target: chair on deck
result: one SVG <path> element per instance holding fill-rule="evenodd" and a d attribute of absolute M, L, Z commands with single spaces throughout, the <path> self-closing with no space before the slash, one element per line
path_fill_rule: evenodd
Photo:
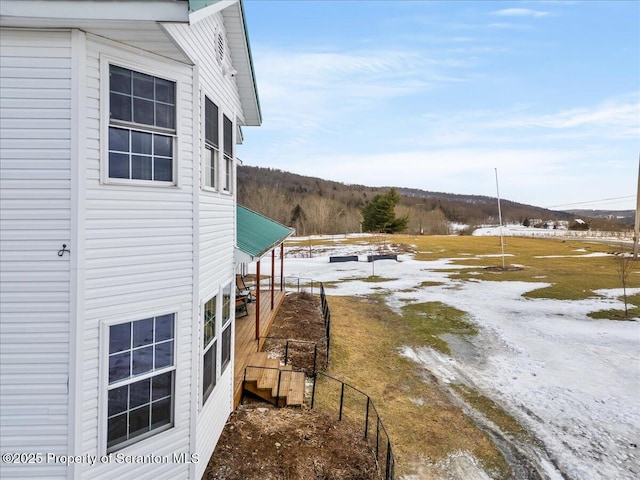
<path fill-rule="evenodd" d="M 236 275 L 236 297 L 246 297 L 248 302 L 253 302 L 253 297 L 251 291 L 246 285 L 241 275 Z"/>
<path fill-rule="evenodd" d="M 236 309 L 236 318 L 243 317 L 249 315 L 248 310 L 247 303 L 248 305 L 248 296 L 238 296 L 237 294 L 235 302 Z M 237 314 L 244 312 L 244 314 L 239 316 Z"/>

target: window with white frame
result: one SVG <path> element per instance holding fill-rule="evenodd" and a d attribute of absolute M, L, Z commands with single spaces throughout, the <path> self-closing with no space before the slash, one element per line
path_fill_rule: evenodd
<path fill-rule="evenodd" d="M 216 330 L 217 308 L 217 296 L 215 296 L 205 303 L 203 311 L 203 366 L 202 370 L 203 374 L 202 383 L 202 404 L 204 404 L 213 390 L 216 384 L 216 377 L 217 371 L 216 367 L 217 347 Z"/>
<path fill-rule="evenodd" d="M 125 446 L 169 428 L 173 425 L 174 407 L 175 361 L 175 338 L 174 313 L 136 321 L 111 325 L 109 331 L 107 442 L 108 452 Z"/>
<path fill-rule="evenodd" d="M 219 158 L 219 135 L 218 106 L 211 101 L 208 97 L 205 97 L 205 154 L 204 185 L 210 188 L 217 189 L 217 181 Z"/>
<path fill-rule="evenodd" d="M 224 372 L 231 359 L 231 296 L 232 292 L 231 288 L 231 284 L 230 284 L 223 288 L 222 319 L 222 342 L 221 349 L 222 347 L 221 356 L 221 372 Z"/>
<path fill-rule="evenodd" d="M 231 120 L 224 115 L 223 122 L 223 140 L 224 162 L 224 168 L 223 191 L 232 192 L 233 180 L 233 124 Z"/>
<path fill-rule="evenodd" d="M 112 179 L 127 179 L 174 183 L 174 157 L 176 134 L 176 86 L 175 82 L 114 65 L 109 65 L 109 128 L 108 151 L 108 177 Z"/>

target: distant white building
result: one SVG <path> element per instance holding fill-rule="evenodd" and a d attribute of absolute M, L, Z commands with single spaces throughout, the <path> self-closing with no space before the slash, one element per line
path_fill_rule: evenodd
<path fill-rule="evenodd" d="M 1 253 L 0 422 L 1 478 L 200 479 L 233 405 L 234 261 L 236 206 L 235 146 L 241 139 L 240 126 L 260 124 L 261 118 L 242 4 L 239 0 L 207 0 L 35 1 L 1 0 L 0 7 L 1 183 Z M 78 456 L 72 465 L 64 461 L 68 455 Z"/>

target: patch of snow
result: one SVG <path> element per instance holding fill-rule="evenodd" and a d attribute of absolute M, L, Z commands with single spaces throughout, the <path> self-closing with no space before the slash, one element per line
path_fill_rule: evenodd
<path fill-rule="evenodd" d="M 620 300 L 622 289 L 600 290 L 598 298 L 574 301 L 523 298 L 523 293 L 546 286 L 542 283 L 524 282 L 462 281 L 449 278 L 449 272 L 465 267 L 451 264 L 452 259 L 417 261 L 409 254 L 398 255 L 399 261 L 353 262 L 329 264 L 328 255 L 356 254 L 358 246 L 336 244 L 314 258 L 288 258 L 285 262 L 285 276 L 306 278 L 324 282 L 339 282 L 332 286 L 325 285 L 326 294 L 363 295 L 383 292 L 389 306 L 397 311 L 409 302 L 442 302 L 469 313 L 471 320 L 479 327 L 479 334 L 469 340 L 480 355 L 459 355 L 447 356 L 428 348 L 405 349 L 404 354 L 413 358 L 444 382 L 465 381 L 496 401 L 540 439 L 559 470 L 549 462 L 549 478 L 564 475 L 585 480 L 608 478 L 640 478 L 640 407 L 640 321 L 622 322 L 590 319 L 587 314 L 594 311 L 625 307 Z M 364 282 L 372 274 L 385 278 L 385 282 Z M 456 478 L 484 478 L 468 473 Z M 367 255 L 367 246 L 363 244 L 359 253 Z M 640 289 L 626 289 L 629 295 Z"/>
<path fill-rule="evenodd" d="M 411 466 L 417 473 L 410 475 L 401 476 L 399 480 L 421 480 L 425 479 L 442 480 L 458 480 L 462 479 L 485 480 L 491 480 L 479 464 L 476 458 L 470 452 L 455 452 L 447 456 L 447 458 L 436 463 L 430 462 L 426 460 L 420 462 L 416 462 Z"/>
<path fill-rule="evenodd" d="M 554 255 L 538 256 L 534 256 L 534 258 L 571 258 L 575 257 L 582 258 L 586 258 L 605 257 L 612 256 L 611 254 L 604 252 L 593 252 L 588 254 L 580 255 Z"/>

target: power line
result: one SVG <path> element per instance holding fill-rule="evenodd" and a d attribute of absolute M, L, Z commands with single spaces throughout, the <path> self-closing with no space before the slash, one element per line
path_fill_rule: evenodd
<path fill-rule="evenodd" d="M 629 196 L 617 197 L 607 198 L 603 199 L 580 202 L 565 204 L 556 205 L 545 207 L 550 209 L 553 208 L 568 207 L 572 207 L 578 205 L 585 205 L 590 204 L 607 202 L 608 203 L 617 203 L 618 200 L 625 200 L 637 198 L 633 195 Z"/>

